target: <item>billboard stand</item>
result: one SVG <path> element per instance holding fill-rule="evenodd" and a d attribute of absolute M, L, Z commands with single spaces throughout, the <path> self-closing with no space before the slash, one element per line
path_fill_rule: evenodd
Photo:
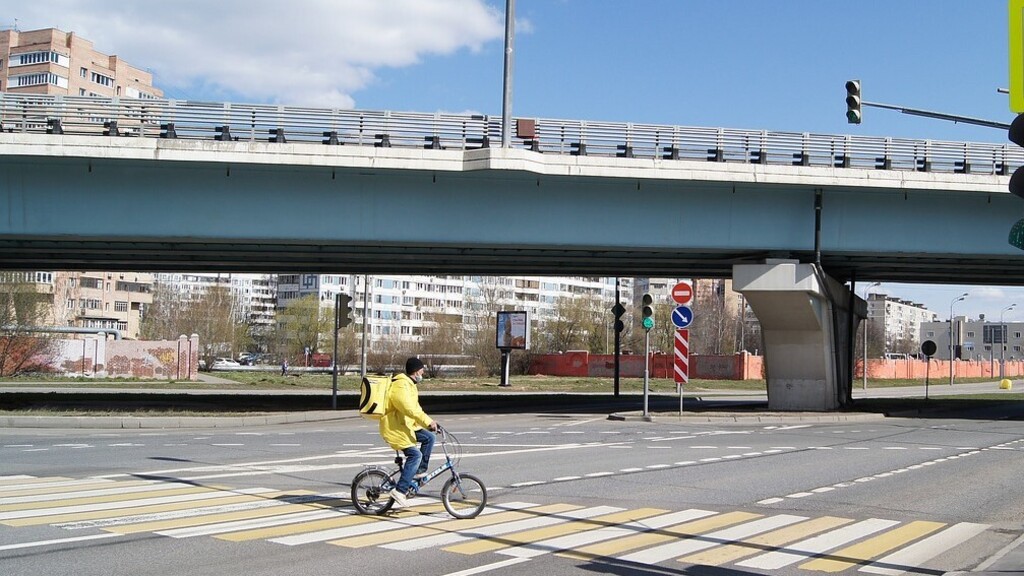
<path fill-rule="evenodd" d="M 510 368 L 510 357 L 511 349 L 505 348 L 501 348 L 501 378 L 499 386 L 504 387 L 509 387 L 511 386 L 509 378 Z"/>
<path fill-rule="evenodd" d="M 501 380 L 498 386 L 505 387 L 511 386 L 509 379 L 510 367 L 510 354 L 513 349 L 520 349 L 525 350 L 529 349 L 530 336 L 528 319 L 526 311 L 498 311 L 496 319 L 496 346 L 501 352 Z"/>

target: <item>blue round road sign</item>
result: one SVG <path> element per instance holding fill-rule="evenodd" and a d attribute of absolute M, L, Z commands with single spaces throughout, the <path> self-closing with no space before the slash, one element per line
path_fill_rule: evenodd
<path fill-rule="evenodd" d="M 677 328 L 682 329 L 687 327 L 693 322 L 693 311 L 687 306 L 680 305 L 674 309 L 671 315 L 672 322 Z"/>

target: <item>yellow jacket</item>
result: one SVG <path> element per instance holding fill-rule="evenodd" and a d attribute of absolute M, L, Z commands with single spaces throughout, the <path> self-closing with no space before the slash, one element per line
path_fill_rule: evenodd
<path fill-rule="evenodd" d="M 418 399 L 418 391 L 417 386 L 410 377 L 403 373 L 393 377 L 388 393 L 388 410 L 379 421 L 379 430 L 382 437 L 394 450 L 401 450 L 416 445 L 415 431 L 422 428 L 428 428 L 432 420 L 421 408 Z"/>

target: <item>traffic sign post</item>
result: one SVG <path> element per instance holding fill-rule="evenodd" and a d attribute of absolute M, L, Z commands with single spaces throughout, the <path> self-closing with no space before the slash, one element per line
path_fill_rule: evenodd
<path fill-rule="evenodd" d="M 683 388 L 684 384 L 688 383 L 688 361 L 689 339 L 689 329 L 680 329 L 676 331 L 674 347 L 674 376 L 680 398 L 680 415 L 683 411 Z"/>

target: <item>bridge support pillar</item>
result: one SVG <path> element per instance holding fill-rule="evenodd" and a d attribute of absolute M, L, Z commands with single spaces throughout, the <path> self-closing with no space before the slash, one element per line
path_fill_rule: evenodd
<path fill-rule="evenodd" d="M 761 324 L 763 339 L 769 409 L 795 411 L 803 410 L 816 411 L 835 410 L 851 399 L 853 373 L 852 367 L 853 355 L 851 321 L 854 326 L 866 315 L 866 303 L 848 290 L 842 283 L 817 271 L 814 265 L 791 260 L 769 260 L 764 264 L 733 266 L 733 288 L 745 296 Z"/>

